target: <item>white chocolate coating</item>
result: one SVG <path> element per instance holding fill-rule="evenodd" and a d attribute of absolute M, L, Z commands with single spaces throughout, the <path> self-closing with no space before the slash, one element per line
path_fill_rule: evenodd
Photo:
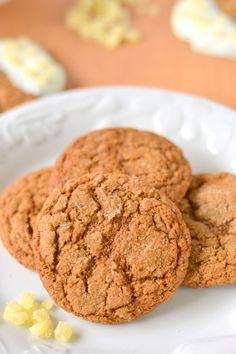
<path fill-rule="evenodd" d="M 236 22 L 226 14 L 220 10 L 214 0 L 178 0 L 172 11 L 171 24 L 175 35 L 179 38 L 188 42 L 194 50 L 210 55 L 231 59 L 236 58 Z"/>
<path fill-rule="evenodd" d="M 66 74 L 64 68 L 59 64 L 43 49 L 37 44 L 27 38 L 21 37 L 17 38 L 1 39 L 0 42 L 0 69 L 10 80 L 13 84 L 21 89 L 25 92 L 38 96 L 39 96 L 60 91 L 64 89 L 66 84 Z"/>

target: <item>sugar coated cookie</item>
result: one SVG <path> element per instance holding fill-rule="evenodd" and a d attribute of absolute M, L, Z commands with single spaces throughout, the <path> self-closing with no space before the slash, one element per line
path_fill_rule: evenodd
<path fill-rule="evenodd" d="M 132 320 L 150 311 L 173 295 L 184 278 L 187 269 L 190 250 L 190 238 L 188 230 L 177 207 L 166 196 L 162 195 L 155 189 L 141 182 L 137 177 L 119 174 L 89 174 L 67 184 L 61 189 L 55 189 L 48 198 L 38 218 L 38 223 L 34 237 L 34 246 L 36 250 L 36 265 L 42 281 L 46 289 L 58 305 L 80 317 L 91 321 L 105 323 L 119 323 Z"/>
<path fill-rule="evenodd" d="M 195 287 L 208 287 L 216 285 L 228 284 L 236 282 L 236 176 L 226 173 L 213 173 L 211 174 L 204 174 L 196 176 L 193 181 L 185 199 L 180 203 L 180 207 L 187 225 L 189 227 L 192 240 L 192 248 L 189 267 L 184 283 L 186 286 Z"/>
<path fill-rule="evenodd" d="M 187 161 L 178 147 L 163 137 L 150 132 L 127 128 L 113 128 L 94 131 L 78 139 L 68 147 L 58 160 L 53 170 L 52 174 L 51 183 L 52 187 L 60 187 L 69 180 L 91 172 L 119 172 L 137 176 L 152 186 L 159 189 L 163 192 L 171 199 L 176 202 L 180 201 L 185 194 L 191 181 L 191 169 Z"/>
<path fill-rule="evenodd" d="M 34 269 L 34 257 L 32 247 L 32 237 L 35 224 L 36 218 L 48 195 L 48 183 L 51 171 L 51 168 L 46 168 L 29 174 L 12 184 L 2 195 L 0 199 L 0 237 L 4 245 L 11 255 L 20 263 L 26 267 Z"/>

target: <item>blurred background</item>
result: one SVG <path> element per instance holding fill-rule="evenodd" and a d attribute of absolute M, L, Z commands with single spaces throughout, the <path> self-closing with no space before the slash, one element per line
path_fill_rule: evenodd
<path fill-rule="evenodd" d="M 65 15 L 69 8 L 73 5 L 74 1 L 70 0 L 42 0 L 38 1 L 26 0 L 11 0 L 0 6 L 0 38 L 26 36 L 37 42 L 44 48 L 57 60 L 63 65 L 68 75 L 68 88 L 108 85 L 128 85 L 151 86 L 182 91 L 206 97 L 227 105 L 236 108 L 236 60 L 205 55 L 192 50 L 188 44 L 176 38 L 173 33 L 170 23 L 171 13 L 176 2 L 175 0 L 154 0 L 157 9 L 151 15 L 135 11 L 131 8 L 130 13 L 132 26 L 140 32 L 141 38 L 133 43 L 123 43 L 115 49 L 108 48 L 92 40 L 85 40 L 73 31 L 67 28 L 65 21 Z M 196 2 L 203 0 L 194 0 L 197 7 Z"/>

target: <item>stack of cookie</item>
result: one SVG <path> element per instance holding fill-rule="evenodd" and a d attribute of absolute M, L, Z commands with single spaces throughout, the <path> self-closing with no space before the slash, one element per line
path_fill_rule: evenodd
<path fill-rule="evenodd" d="M 15 183 L 4 192 L 0 201 L 0 236 L 7 250 L 23 265 L 37 270 L 46 289 L 57 304 L 66 310 L 92 322 L 111 323 L 119 323 L 133 320 L 150 311 L 171 297 L 182 283 L 187 286 L 196 287 L 206 287 L 221 284 L 227 284 L 236 281 L 236 177 L 224 173 L 200 175 L 192 178 L 190 166 L 178 147 L 163 137 L 149 132 L 123 128 L 114 128 L 95 131 L 77 139 L 59 158 L 54 167 L 44 169 L 28 175 Z"/>

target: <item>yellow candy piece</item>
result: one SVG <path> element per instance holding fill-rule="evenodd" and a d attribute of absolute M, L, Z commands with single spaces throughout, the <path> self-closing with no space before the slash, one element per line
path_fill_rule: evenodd
<path fill-rule="evenodd" d="M 67 342 L 71 339 L 72 335 L 72 330 L 70 326 L 65 322 L 63 322 L 59 321 L 57 326 L 54 332 L 54 333 L 56 340 L 60 341 Z"/>
<path fill-rule="evenodd" d="M 34 322 L 42 322 L 50 319 L 50 317 L 46 309 L 42 308 L 40 308 L 36 310 L 32 313 L 32 318 Z"/>
<path fill-rule="evenodd" d="M 23 310 L 23 308 L 18 302 L 14 301 L 9 301 L 11 302 L 8 302 L 5 308 L 5 311 L 9 311 L 18 312 Z"/>
<path fill-rule="evenodd" d="M 9 302 L 6 307 L 3 314 L 3 319 L 15 325 L 20 326 L 29 323 L 30 319 L 30 317 L 26 310 L 16 302 L 12 301 L 13 302 Z"/>
<path fill-rule="evenodd" d="M 4 312 L 3 319 L 15 325 L 20 326 L 24 325 L 28 323 L 29 323 L 29 317 L 27 313 L 28 312 L 16 312 L 8 313 Z"/>
<path fill-rule="evenodd" d="M 45 309 L 49 311 L 53 308 L 54 305 L 52 301 L 48 300 L 46 300 L 42 302 L 40 306 L 40 307 Z"/>
<path fill-rule="evenodd" d="M 28 310 L 32 309 L 35 303 L 35 295 L 31 293 L 27 292 L 23 292 L 25 293 L 22 293 L 19 299 L 18 303 L 26 309 Z"/>
<path fill-rule="evenodd" d="M 20 297 L 18 302 L 14 301 L 10 301 L 6 306 L 4 310 L 3 317 L 4 320 L 18 326 L 26 325 L 29 330 L 33 336 L 45 339 L 49 339 L 53 334 L 53 323 L 48 312 L 51 310 L 54 305 L 52 301 L 48 300 L 44 301 L 40 304 L 36 301 L 34 294 L 28 292 L 24 292 Z M 71 339 L 72 335 L 72 330 L 70 326 L 65 322 L 58 322 L 57 326 L 54 332 L 55 337 L 57 341 L 67 342 Z"/>
<path fill-rule="evenodd" d="M 27 311 L 29 315 L 29 325 L 33 324 L 34 320 L 33 322 L 33 313 L 37 310 L 39 309 L 39 303 L 35 301 L 32 307 L 28 310 Z"/>
<path fill-rule="evenodd" d="M 48 339 L 52 336 L 53 331 L 53 327 L 52 322 L 51 320 L 46 320 L 35 324 L 29 328 L 30 331 L 33 336 L 41 338 Z"/>

